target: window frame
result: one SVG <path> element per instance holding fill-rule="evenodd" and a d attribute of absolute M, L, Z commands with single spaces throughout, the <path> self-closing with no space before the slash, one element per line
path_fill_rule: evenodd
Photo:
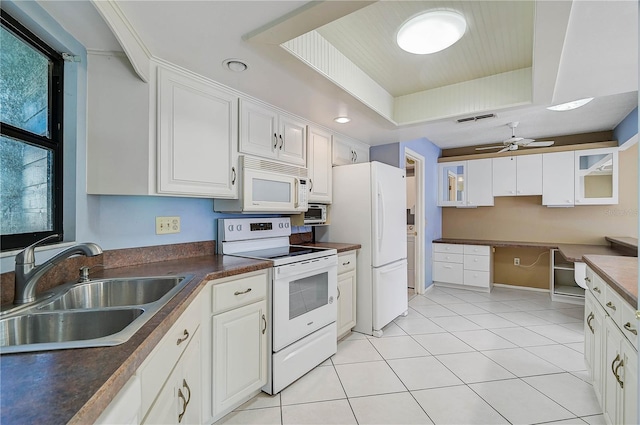
<path fill-rule="evenodd" d="M 0 124 L 0 134 L 31 145 L 48 149 L 53 152 L 53 170 L 50 174 L 52 179 L 52 217 L 53 229 L 48 231 L 34 232 L 15 234 L 2 234 L 0 241 L 1 252 L 24 248 L 48 236 L 57 234 L 58 238 L 53 239 L 46 244 L 53 244 L 61 242 L 64 238 L 63 225 L 63 184 L 64 162 L 63 137 L 63 102 L 64 60 L 62 55 L 38 37 L 4 10 L 0 8 L 0 20 L 2 27 L 10 32 L 27 44 L 47 57 L 52 62 L 49 71 L 48 126 L 47 131 L 49 135 L 41 136 L 5 123 Z"/>

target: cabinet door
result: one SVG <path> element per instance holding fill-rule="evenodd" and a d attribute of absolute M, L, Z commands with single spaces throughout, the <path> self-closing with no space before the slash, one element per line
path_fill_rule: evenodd
<path fill-rule="evenodd" d="M 354 156 L 354 163 L 362 163 L 369 162 L 369 146 L 363 143 L 357 142 L 352 142 L 352 148 Z"/>
<path fill-rule="evenodd" d="M 280 142 L 278 135 L 278 115 L 276 111 L 265 106 L 242 99 L 240 102 L 240 128 L 239 151 L 243 153 L 250 154 L 273 159 L 277 158 L 277 149 Z"/>
<path fill-rule="evenodd" d="M 605 314 L 598 302 L 588 291 L 585 295 L 585 359 L 587 364 L 587 368 L 591 376 L 594 390 L 597 398 L 601 405 L 603 404 L 603 365 L 604 361 L 603 354 L 604 343 L 603 339 Z"/>
<path fill-rule="evenodd" d="M 638 355 L 633 346 L 624 338 L 621 342 L 620 352 L 624 362 L 624 365 L 619 373 L 624 384 L 624 388 L 622 389 L 621 404 L 617 423 L 622 424 L 638 424 Z"/>
<path fill-rule="evenodd" d="M 267 322 L 266 301 L 262 301 L 213 316 L 212 320 L 213 342 L 213 367 L 212 371 L 213 389 L 213 406 L 214 416 L 232 409 L 248 395 L 266 384 L 267 376 Z"/>
<path fill-rule="evenodd" d="M 550 206 L 562 206 L 569 207 L 574 205 L 574 151 L 569 152 L 547 153 L 543 154 L 543 185 L 542 204 Z"/>
<path fill-rule="evenodd" d="M 516 156 L 517 165 L 516 170 L 516 180 L 517 184 L 516 193 L 519 196 L 542 195 L 542 154 L 534 154 L 530 155 Z"/>
<path fill-rule="evenodd" d="M 350 164 L 355 162 L 355 153 L 350 143 L 342 136 L 336 135 L 333 137 L 332 150 L 332 165 L 337 166 Z"/>
<path fill-rule="evenodd" d="M 439 163 L 438 166 L 439 173 L 438 182 L 438 206 L 466 206 L 466 165 L 466 161 Z"/>
<path fill-rule="evenodd" d="M 493 206 L 494 202 L 492 184 L 492 159 L 481 159 L 479 160 L 471 160 L 467 161 L 467 184 L 466 205 L 470 207 L 483 206 Z"/>
<path fill-rule="evenodd" d="M 158 72 L 158 192 L 167 194 L 227 198 L 237 198 L 237 180 L 236 151 L 238 98 L 202 80 L 186 74 L 159 67 Z"/>
<path fill-rule="evenodd" d="M 139 378 L 134 375 L 124 386 L 99 417 L 94 423 L 94 425 L 102 425 L 125 424 L 136 425 L 140 423 L 141 387 Z"/>
<path fill-rule="evenodd" d="M 607 148 L 605 149 L 595 149 L 579 151 L 575 151 L 575 200 L 576 204 L 586 205 L 603 204 L 618 204 L 618 150 L 615 148 Z"/>
<path fill-rule="evenodd" d="M 306 166 L 306 123 L 287 115 L 279 115 L 279 128 L 278 159 L 285 162 L 301 166 Z"/>
<path fill-rule="evenodd" d="M 356 324 L 356 271 L 352 271 L 338 275 L 338 297 L 337 320 L 337 332 L 338 338 L 340 338 L 351 330 Z"/>
<path fill-rule="evenodd" d="M 308 160 L 307 165 L 309 173 L 310 184 L 308 202 L 322 202 L 331 203 L 332 180 L 331 157 L 331 134 L 310 126 L 308 128 Z"/>
<path fill-rule="evenodd" d="M 618 394 L 619 383 L 614 373 L 621 360 L 619 349 L 622 336 L 616 325 L 611 318 L 607 316 L 605 320 L 605 334 L 603 338 L 604 346 L 604 366 L 603 377 L 604 390 L 602 407 L 606 422 L 612 424 L 617 424 Z M 619 374 L 620 369 L 616 370 Z"/>
<path fill-rule="evenodd" d="M 516 157 L 511 156 L 511 157 L 492 158 L 492 174 L 493 196 L 515 196 L 517 187 L 516 172 L 517 162 Z"/>

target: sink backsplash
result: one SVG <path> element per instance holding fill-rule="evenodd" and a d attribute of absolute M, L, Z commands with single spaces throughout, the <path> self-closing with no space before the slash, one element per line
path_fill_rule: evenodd
<path fill-rule="evenodd" d="M 64 283 L 72 282 L 78 279 L 80 266 L 90 266 L 90 275 L 97 270 L 131 266 L 148 263 L 211 255 L 215 255 L 215 241 L 197 242 L 111 250 L 104 251 L 101 255 L 93 257 L 80 256 L 69 258 L 51 269 L 39 280 L 36 293 L 42 292 Z M 14 271 L 0 274 L 0 304 L 13 303 L 15 284 Z M 40 263 L 36 253 L 36 265 Z"/>

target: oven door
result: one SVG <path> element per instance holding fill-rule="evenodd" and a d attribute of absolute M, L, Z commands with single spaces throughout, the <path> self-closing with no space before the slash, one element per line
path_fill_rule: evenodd
<path fill-rule="evenodd" d="M 336 295 L 337 291 L 337 256 L 333 255 L 316 259 L 298 262 L 282 266 L 274 267 L 273 296 L 273 351 L 275 352 L 327 325 L 336 321 L 337 311 Z"/>

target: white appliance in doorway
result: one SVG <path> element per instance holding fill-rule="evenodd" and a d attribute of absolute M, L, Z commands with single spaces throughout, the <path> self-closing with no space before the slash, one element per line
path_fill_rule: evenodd
<path fill-rule="evenodd" d="M 272 354 L 268 360 L 268 382 L 262 390 L 270 394 L 276 394 L 337 352 L 337 331 L 336 327 L 337 309 L 337 250 L 288 244 L 291 232 L 290 217 L 276 218 L 218 219 L 218 239 L 219 253 L 249 258 L 273 261 L 273 280 L 268 292 L 269 312 L 269 343 Z"/>
<path fill-rule="evenodd" d="M 400 315 L 406 315 L 408 308 L 407 279 L 406 195 L 404 170 L 377 162 L 372 162 L 333 167 L 333 198 L 331 214 L 331 225 L 324 228 L 316 228 L 316 238 L 321 241 L 359 243 L 362 247 L 358 254 L 357 270 L 356 331 L 375 336 L 382 336 L 382 328 Z"/>

